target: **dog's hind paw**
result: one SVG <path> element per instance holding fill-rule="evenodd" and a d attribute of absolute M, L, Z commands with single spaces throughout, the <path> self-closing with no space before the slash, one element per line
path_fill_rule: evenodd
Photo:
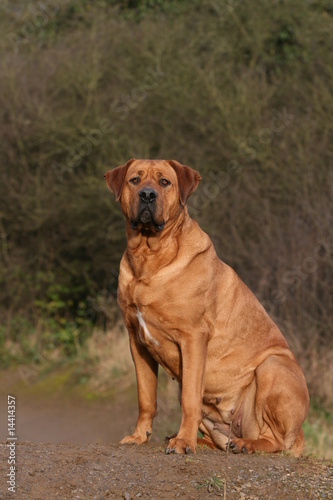
<path fill-rule="evenodd" d="M 177 437 L 177 433 L 173 433 L 173 434 L 166 436 L 164 440 L 166 445 L 168 445 L 170 440 Z"/>
<path fill-rule="evenodd" d="M 235 440 L 230 441 L 229 447 L 235 455 L 236 454 L 242 453 L 246 454 L 250 454 L 254 452 L 255 451 L 252 447 L 250 441 L 246 444 L 246 440 L 239 439 L 235 439 Z"/>

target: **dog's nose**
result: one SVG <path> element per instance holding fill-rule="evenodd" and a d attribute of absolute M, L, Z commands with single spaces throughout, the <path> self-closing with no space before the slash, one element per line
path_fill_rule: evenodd
<path fill-rule="evenodd" d="M 142 202 L 146 203 L 150 203 L 157 199 L 157 194 L 153 189 L 149 188 L 144 188 L 139 192 L 139 196 Z"/>

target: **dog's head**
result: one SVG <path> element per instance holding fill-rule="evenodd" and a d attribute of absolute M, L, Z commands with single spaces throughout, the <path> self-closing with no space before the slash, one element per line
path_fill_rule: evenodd
<path fill-rule="evenodd" d="M 122 210 L 129 221 L 132 229 L 138 230 L 158 232 L 162 231 L 166 223 L 177 218 L 188 198 L 195 190 L 201 178 L 198 172 L 173 160 L 143 160 L 131 159 L 125 164 L 105 173 L 105 177 L 108 187 L 115 196 L 116 201 L 120 201 Z"/>

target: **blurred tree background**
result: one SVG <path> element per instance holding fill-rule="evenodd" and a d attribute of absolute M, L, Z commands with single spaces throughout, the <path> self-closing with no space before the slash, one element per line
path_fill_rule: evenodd
<path fill-rule="evenodd" d="M 126 243 L 123 217 L 102 179 L 105 171 L 135 157 L 175 159 L 198 170 L 204 179 L 190 201 L 190 212 L 213 239 L 219 256 L 234 268 L 280 325 L 306 374 L 312 396 L 328 405 L 333 398 L 332 275 L 333 96 L 333 6 L 329 0 L 252 2 L 244 0 L 130 0 L 126 1 L 48 0 L 42 2 L 2 1 L 0 7 L 0 128 L 2 139 L 0 146 L 0 361 L 5 366 L 57 352 L 59 357 L 75 357 L 96 328 L 107 331 L 120 321 L 115 300 L 119 262 Z"/>

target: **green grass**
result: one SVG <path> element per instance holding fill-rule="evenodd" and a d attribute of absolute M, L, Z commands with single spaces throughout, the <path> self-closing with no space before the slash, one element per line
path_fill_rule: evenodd
<path fill-rule="evenodd" d="M 221 478 L 215 475 L 210 478 L 205 479 L 196 485 L 196 487 L 198 490 L 202 489 L 206 489 L 208 493 L 212 493 L 219 494 L 223 491 L 225 482 L 225 479 Z"/>
<path fill-rule="evenodd" d="M 316 405 L 311 405 L 308 416 L 303 426 L 306 444 L 305 453 L 317 457 L 328 459 L 333 459 L 333 413 L 329 412 L 323 407 Z"/>

